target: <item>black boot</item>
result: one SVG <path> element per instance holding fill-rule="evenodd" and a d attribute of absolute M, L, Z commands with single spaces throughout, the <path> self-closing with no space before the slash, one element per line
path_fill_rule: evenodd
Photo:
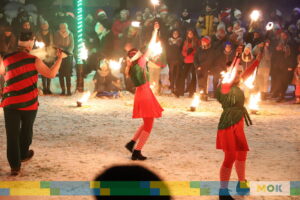
<path fill-rule="evenodd" d="M 132 153 L 134 146 L 136 142 L 132 140 L 126 144 L 125 147 L 127 149 Z"/>
<path fill-rule="evenodd" d="M 229 194 L 229 192 L 228 188 L 223 188 L 225 189 L 220 189 L 219 192 L 219 200 L 234 200 L 234 198 L 230 196 L 232 195 Z"/>
<path fill-rule="evenodd" d="M 132 154 L 132 155 L 131 159 L 134 160 L 141 160 L 142 161 L 147 159 L 147 157 L 146 157 L 141 154 L 141 150 L 134 150 Z"/>
<path fill-rule="evenodd" d="M 30 160 L 34 155 L 34 151 L 33 150 L 29 150 L 27 153 L 26 157 L 21 159 L 21 162 L 25 162 Z"/>

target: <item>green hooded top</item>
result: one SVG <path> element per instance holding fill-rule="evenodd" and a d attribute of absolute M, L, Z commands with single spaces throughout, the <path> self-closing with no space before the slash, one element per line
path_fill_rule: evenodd
<path fill-rule="evenodd" d="M 233 85 L 228 93 L 224 94 L 221 91 L 221 87 L 218 88 L 216 92 L 216 96 L 218 101 L 222 104 L 223 111 L 219 122 L 218 129 L 221 130 L 228 128 L 236 124 L 244 117 L 245 121 L 248 126 L 253 124 L 252 123 L 250 117 L 245 107 L 244 108 L 245 97 L 243 92 L 238 86 L 234 85 Z"/>

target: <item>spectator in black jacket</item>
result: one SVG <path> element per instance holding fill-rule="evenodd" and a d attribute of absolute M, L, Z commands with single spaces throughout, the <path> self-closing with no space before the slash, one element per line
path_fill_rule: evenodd
<path fill-rule="evenodd" d="M 203 97 L 202 95 L 203 100 L 207 100 L 207 89 L 208 73 L 211 69 L 215 58 L 215 53 L 214 49 L 211 48 L 211 40 L 209 36 L 206 36 L 201 39 L 201 46 L 197 51 L 194 60 L 194 62 L 196 69 L 198 80 L 198 85 L 200 92 L 203 92 Z"/>
<path fill-rule="evenodd" d="M 179 80 L 179 75 L 181 70 L 182 72 L 183 58 L 181 53 L 182 45 L 183 41 L 180 35 L 180 34 L 179 30 L 173 30 L 171 34 L 171 36 L 168 41 L 167 55 L 167 59 L 169 67 L 169 72 L 170 88 L 173 93 L 175 92 L 176 88 L 178 88 Z"/>
<path fill-rule="evenodd" d="M 214 92 L 216 91 L 219 81 L 221 77 L 221 73 L 222 71 L 226 71 L 226 63 L 233 61 L 234 57 L 234 52 L 235 52 L 231 43 L 230 42 L 226 42 L 223 44 L 223 48 L 217 51 L 215 59 L 216 57 L 214 64 L 212 65 L 211 72 L 213 76 L 213 84 Z"/>

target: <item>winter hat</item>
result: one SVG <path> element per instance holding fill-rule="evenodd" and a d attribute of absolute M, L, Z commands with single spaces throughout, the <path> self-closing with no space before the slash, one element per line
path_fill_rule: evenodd
<path fill-rule="evenodd" d="M 235 18 L 239 18 L 241 16 L 242 12 L 240 10 L 236 9 L 234 11 L 234 16 Z"/>
<path fill-rule="evenodd" d="M 222 23 L 219 23 L 217 27 L 217 31 L 223 29 L 226 31 L 226 25 L 225 24 L 221 22 Z"/>
<path fill-rule="evenodd" d="M 226 9 L 222 10 L 220 15 L 221 19 L 225 18 L 230 16 L 231 12 L 231 8 L 224 8 Z"/>
<path fill-rule="evenodd" d="M 184 9 L 181 15 L 182 20 L 187 20 L 191 18 L 190 13 L 189 15 L 188 9 Z M 184 14 L 185 14 L 185 15 L 184 16 Z"/>
<path fill-rule="evenodd" d="M 70 12 L 66 12 L 66 15 L 71 17 L 75 19 L 75 17 L 74 13 Z"/>
<path fill-rule="evenodd" d="M 245 46 L 244 50 L 244 52 L 246 48 L 247 50 L 247 48 L 251 51 L 252 51 L 252 47 L 251 43 L 249 43 Z"/>
<path fill-rule="evenodd" d="M 96 13 L 96 16 L 99 17 L 104 16 L 102 17 L 106 16 L 106 12 L 102 9 L 98 9 Z"/>
<path fill-rule="evenodd" d="M 300 8 L 297 7 L 293 9 L 293 12 L 298 12 L 296 13 L 300 14 Z"/>
<path fill-rule="evenodd" d="M 168 7 L 164 4 L 160 6 L 159 11 L 160 14 L 168 14 Z"/>
<path fill-rule="evenodd" d="M 208 36 L 206 36 L 202 38 L 201 41 L 201 42 L 205 42 L 206 44 L 210 44 L 211 40 L 212 39 Z"/>

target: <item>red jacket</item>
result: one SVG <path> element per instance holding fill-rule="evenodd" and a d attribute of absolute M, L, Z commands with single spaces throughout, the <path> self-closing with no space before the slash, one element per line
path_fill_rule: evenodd
<path fill-rule="evenodd" d="M 194 42 L 188 43 L 186 40 L 184 43 L 182 51 L 182 55 L 184 56 L 184 63 L 193 63 L 194 61 L 194 57 L 196 52 L 197 46 L 197 40 L 192 41 Z M 190 49 L 190 48 L 194 49 L 188 54 L 188 49 Z"/>

